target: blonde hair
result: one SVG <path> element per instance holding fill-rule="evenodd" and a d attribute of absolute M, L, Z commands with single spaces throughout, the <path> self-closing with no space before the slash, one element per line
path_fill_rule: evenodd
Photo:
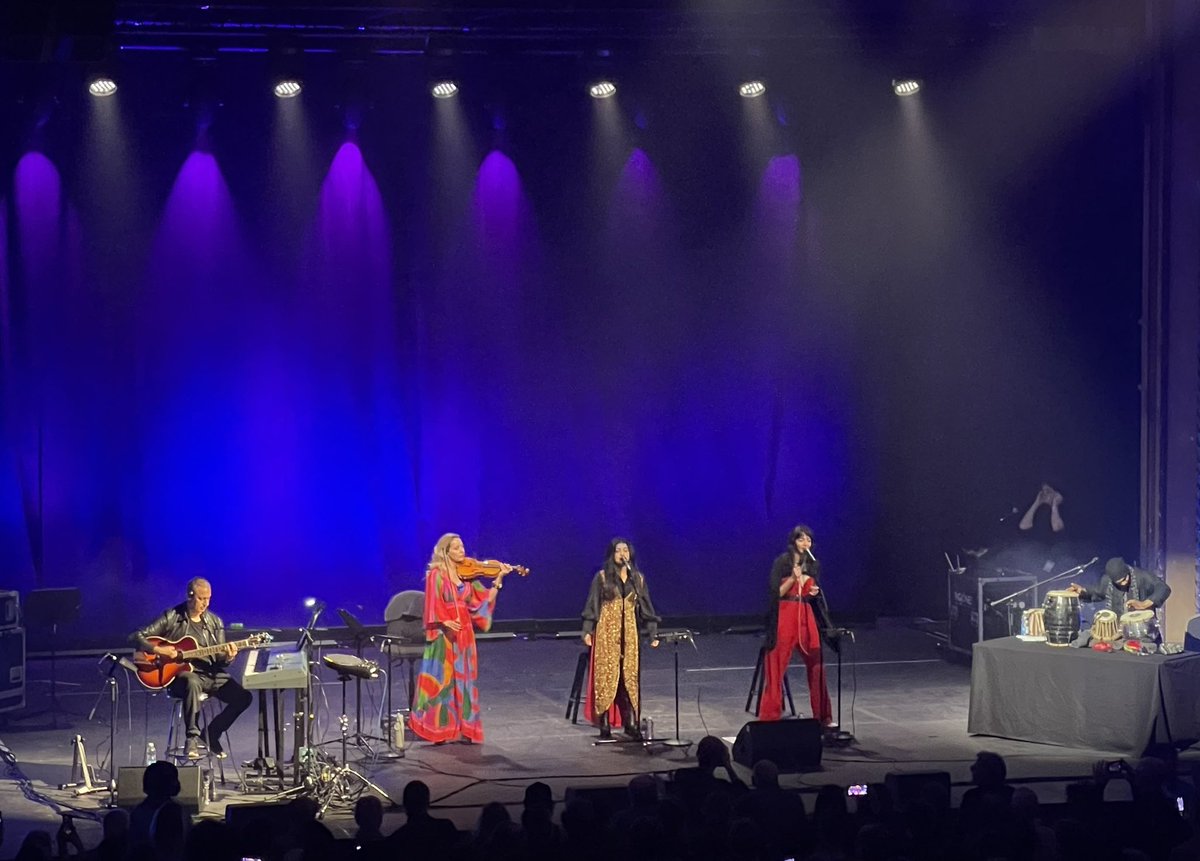
<path fill-rule="evenodd" d="M 449 574 L 456 569 L 448 555 L 449 546 L 456 539 L 462 540 L 460 535 L 453 533 L 446 533 L 440 537 L 434 546 L 428 565 L 427 570 L 437 567 Z"/>

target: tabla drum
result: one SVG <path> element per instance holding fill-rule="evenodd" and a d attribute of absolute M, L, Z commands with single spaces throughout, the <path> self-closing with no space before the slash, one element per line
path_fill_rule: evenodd
<path fill-rule="evenodd" d="M 1121 629 L 1126 640 L 1134 640 L 1157 643 L 1161 639 L 1156 616 L 1153 610 L 1139 610 L 1125 613 L 1120 616 Z"/>
<path fill-rule="evenodd" d="M 1031 609 L 1025 610 L 1023 614 L 1023 633 L 1030 637 L 1039 637 L 1044 638 L 1046 634 L 1044 620 L 1044 609 L 1040 608 Z"/>
<path fill-rule="evenodd" d="M 1117 614 L 1113 610 L 1103 609 L 1096 612 L 1092 622 L 1091 633 L 1093 640 L 1110 644 L 1121 636 L 1121 630 L 1118 624 Z"/>
<path fill-rule="evenodd" d="M 1043 604 L 1045 629 L 1048 646 L 1067 646 L 1078 636 L 1081 626 L 1079 597 L 1075 593 L 1065 590 L 1049 591 Z"/>

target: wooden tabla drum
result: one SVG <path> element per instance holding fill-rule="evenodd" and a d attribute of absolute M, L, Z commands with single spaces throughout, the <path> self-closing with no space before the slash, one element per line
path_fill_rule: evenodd
<path fill-rule="evenodd" d="M 1126 640 L 1136 640 L 1142 642 L 1157 643 L 1161 637 L 1158 626 L 1156 616 L 1153 610 L 1139 610 L 1125 613 L 1120 616 L 1121 629 Z"/>
<path fill-rule="evenodd" d="M 1092 638 L 1097 641 L 1110 643 L 1121 637 L 1121 628 L 1119 627 L 1117 614 L 1110 609 L 1103 609 L 1096 612 L 1092 622 L 1091 633 Z"/>
<path fill-rule="evenodd" d="M 1081 624 L 1079 596 L 1074 593 L 1066 590 L 1048 591 L 1043 607 L 1044 611 L 1044 622 L 1048 646 L 1068 646 L 1079 634 Z"/>
<path fill-rule="evenodd" d="M 1023 615 L 1025 620 L 1024 628 L 1027 635 L 1034 637 L 1045 637 L 1046 633 L 1044 621 L 1044 609 L 1040 608 L 1031 609 L 1025 610 Z"/>

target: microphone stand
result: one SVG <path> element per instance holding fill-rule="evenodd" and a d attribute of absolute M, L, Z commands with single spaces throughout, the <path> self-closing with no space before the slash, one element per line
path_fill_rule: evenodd
<path fill-rule="evenodd" d="M 74 781 L 76 774 L 72 774 L 72 781 L 59 786 L 60 789 L 72 789 L 75 797 L 107 790 L 110 796 L 103 806 L 109 810 L 117 807 L 116 799 L 115 728 L 118 717 L 119 688 L 116 676 L 117 669 L 124 667 L 123 659 L 109 653 L 100 662 L 111 661 L 105 673 L 105 683 L 88 717 L 89 721 L 93 719 L 106 689 L 109 694 L 110 704 L 109 727 L 109 775 L 105 785 L 98 785 L 92 782 L 92 767 L 88 764 L 82 736 L 77 735 L 73 743 L 75 747 L 75 758 L 81 768 L 80 780 Z"/>
<path fill-rule="evenodd" d="M 855 740 L 854 735 L 842 728 L 842 638 L 848 636 L 853 643 L 855 634 L 851 629 L 843 628 L 828 628 L 825 633 L 838 637 L 838 646 L 836 650 L 838 679 L 837 684 L 837 730 L 826 734 L 827 742 L 834 745 L 842 746 L 852 744 Z"/>
<path fill-rule="evenodd" d="M 991 609 L 1042 585 L 1082 572 L 1098 561 L 1098 557 L 1094 557 L 1091 561 L 1074 567 L 1044 580 L 1036 582 L 1007 596 L 986 603 L 986 608 Z"/>

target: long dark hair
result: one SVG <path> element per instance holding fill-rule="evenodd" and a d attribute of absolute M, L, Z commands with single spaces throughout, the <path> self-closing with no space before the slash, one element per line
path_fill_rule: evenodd
<path fill-rule="evenodd" d="M 616 548 L 621 544 L 625 544 L 629 550 L 629 566 L 635 591 L 641 592 L 643 581 L 642 575 L 636 564 L 636 554 L 635 549 L 631 542 L 621 537 L 614 537 L 608 546 L 602 571 L 603 584 L 602 589 L 602 596 L 604 600 L 612 600 L 620 595 L 619 589 L 617 585 L 619 581 L 619 568 L 615 561 Z"/>
<path fill-rule="evenodd" d="M 794 560 L 805 561 L 803 557 L 798 557 L 795 545 L 795 542 L 802 536 L 807 535 L 811 542 L 814 538 L 813 532 L 811 528 L 805 524 L 798 524 L 792 528 L 789 534 L 788 543 L 788 551 Z M 805 569 L 806 573 L 815 578 L 819 572 L 819 566 L 815 564 L 810 560 Z"/>

